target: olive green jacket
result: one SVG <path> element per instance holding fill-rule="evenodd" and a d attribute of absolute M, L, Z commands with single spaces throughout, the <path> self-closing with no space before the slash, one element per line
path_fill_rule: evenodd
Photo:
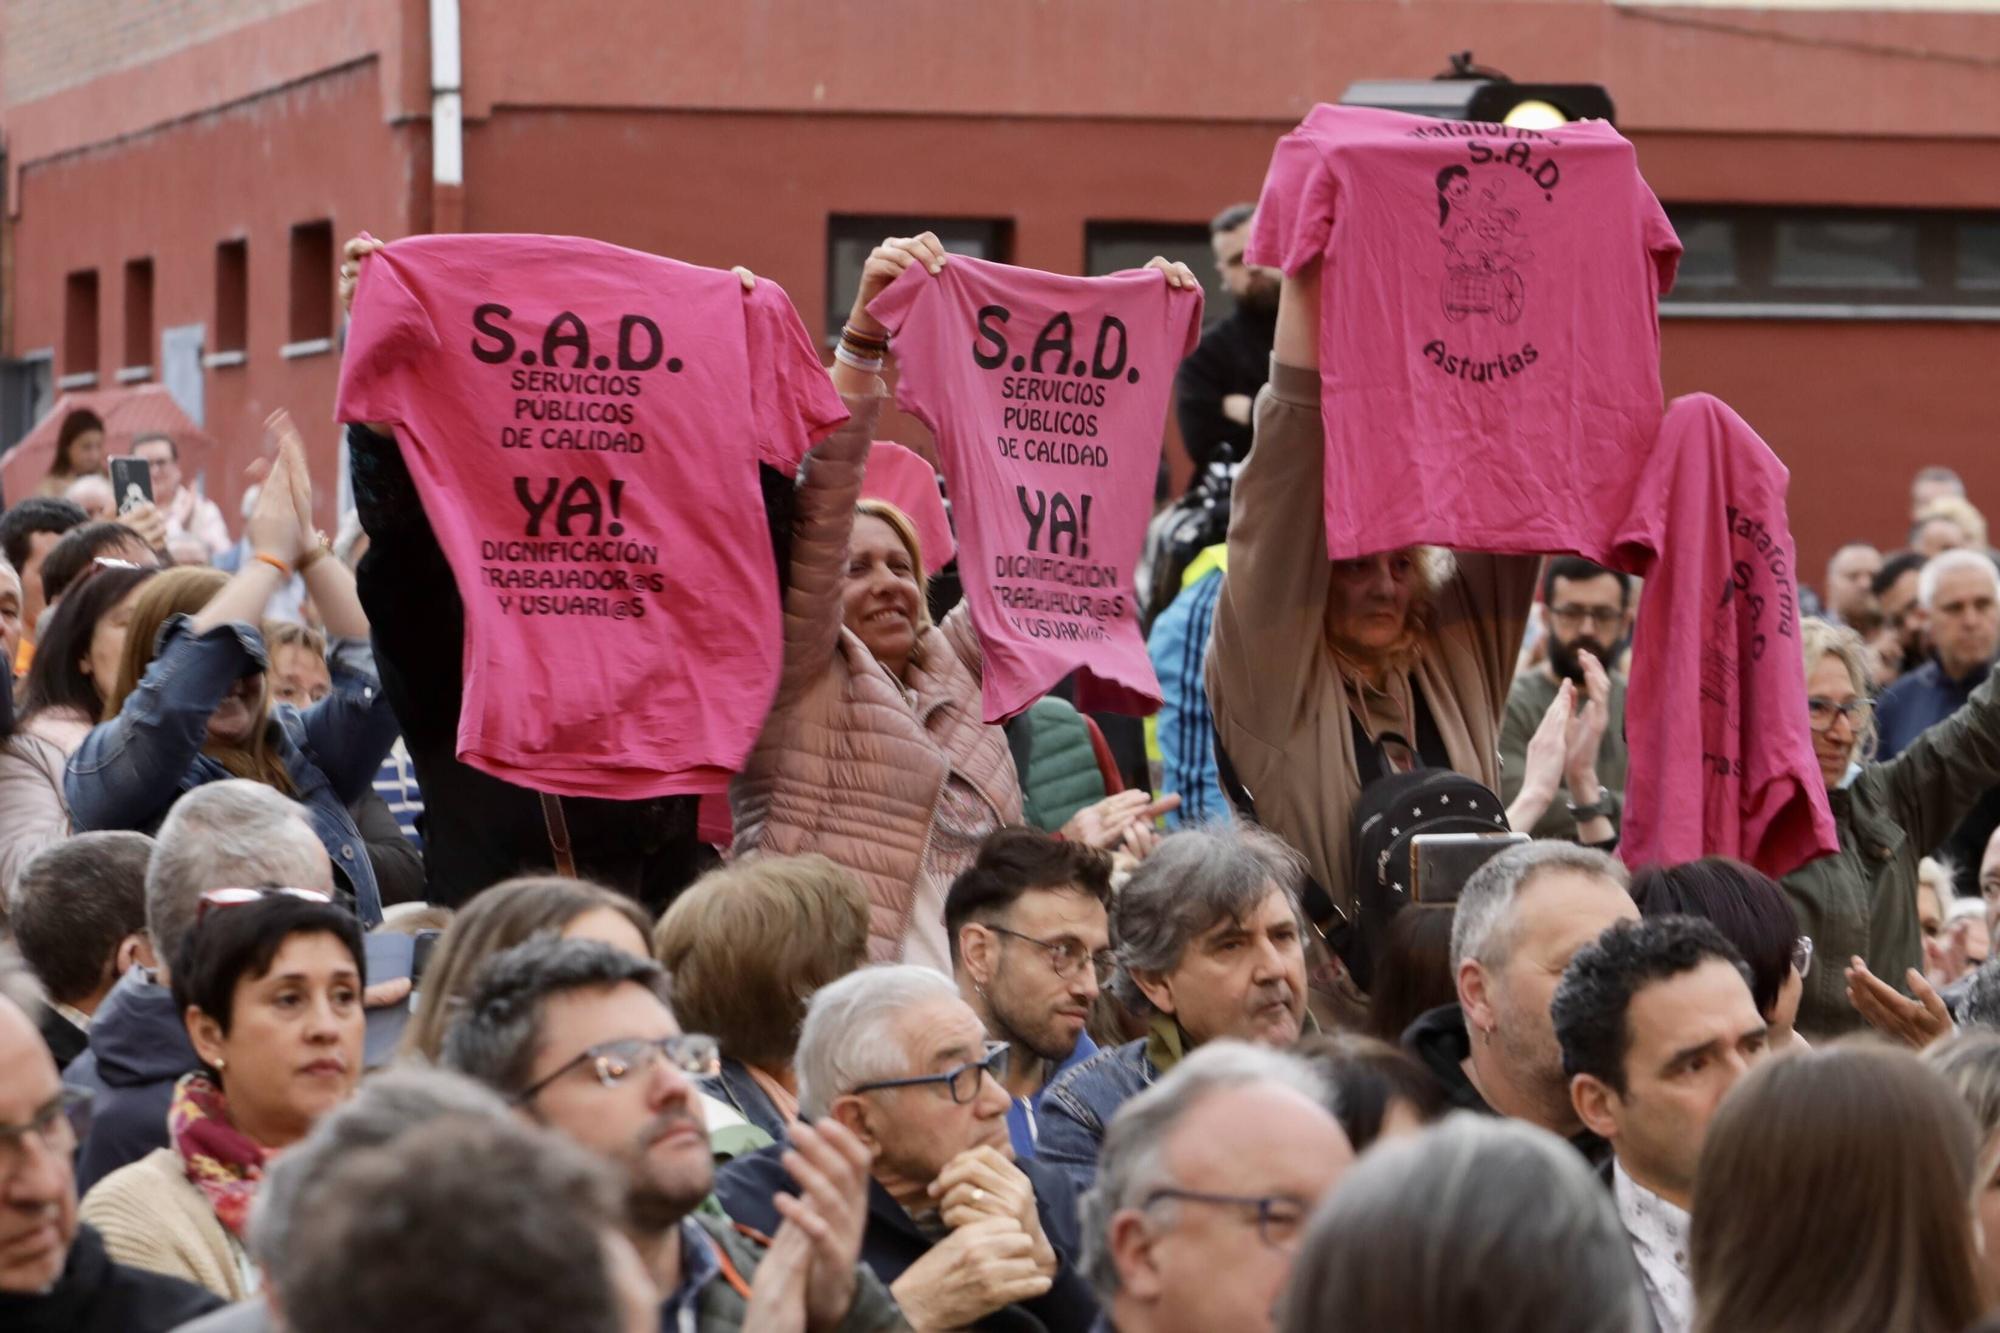
<path fill-rule="evenodd" d="M 1804 933 L 1816 946 L 1796 1025 L 1809 1040 L 1825 1040 L 1866 1026 L 1846 998 L 1843 971 L 1850 957 L 1861 956 L 1876 975 L 1904 989 L 1906 969 L 1921 968 L 1923 956 L 1915 900 L 1918 862 L 1946 839 L 1988 787 L 2000 784 L 2000 672 L 1995 672 L 1955 714 L 1923 733 L 1893 760 L 1862 765 L 1830 799 L 1841 845 L 1837 853 L 1807 864 L 1781 881 Z"/>

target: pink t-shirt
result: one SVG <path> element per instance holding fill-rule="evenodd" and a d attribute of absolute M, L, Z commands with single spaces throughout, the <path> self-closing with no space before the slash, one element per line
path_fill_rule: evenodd
<path fill-rule="evenodd" d="M 1547 132 L 1426 118 L 1373 109 L 1321 105 L 1278 143 L 1260 198 L 1247 260 L 1293 273 L 1323 257 L 1320 361 L 1327 448 L 1325 507 L 1329 554 L 1337 560 L 1425 542 L 1517 555 L 1572 548 L 1601 560 L 1613 534 L 1598 516 L 1624 514 L 1661 412 L 1657 301 L 1671 283 L 1682 247 L 1637 168 L 1633 147 L 1605 122 L 1581 122 Z"/>
<path fill-rule="evenodd" d="M 869 307 L 892 332 L 899 371 L 897 400 L 934 430 L 957 517 L 963 584 L 984 652 L 983 715 L 990 724 L 1016 715 L 1072 671 L 1079 671 L 1077 706 L 1149 714 L 1160 705 L 1159 689 L 1138 623 L 1133 576 L 1149 518 L 1174 370 L 1198 338 L 1202 301 L 1198 289 L 1172 289 L 1156 270 L 1135 270 L 1098 278 L 1075 278 L 954 256 L 936 276 L 914 265 Z"/>
<path fill-rule="evenodd" d="M 917 532 L 926 575 L 935 575 L 951 563 L 957 548 L 935 470 L 927 459 L 894 441 L 874 440 L 871 445 L 862 492 L 863 498 L 886 501 L 910 518 Z"/>
<path fill-rule="evenodd" d="M 768 280 L 744 293 L 736 276 L 574 237 L 439 234 L 398 241 L 363 264 L 340 380 L 338 418 L 392 423 L 465 606 L 464 700 L 457 751 L 466 763 L 516 784 L 557 794 L 631 799 L 722 790 L 753 744 L 775 692 L 781 656 L 780 602 L 757 468 L 762 462 L 792 473 L 811 441 L 847 416 L 787 296 Z"/>
<path fill-rule="evenodd" d="M 1728 405 L 1705 393 L 1676 398 L 1666 411 L 1636 507 L 1627 519 L 1617 562 L 1647 579 L 1640 602 L 1626 712 L 1630 753 L 1620 851 L 1629 864 L 1673 863 L 1710 854 L 1738 858 L 1776 878 L 1839 846 L 1821 773 L 1811 744 L 1797 603 L 1796 558 L 1785 509 L 1788 472 L 1765 443 Z"/>

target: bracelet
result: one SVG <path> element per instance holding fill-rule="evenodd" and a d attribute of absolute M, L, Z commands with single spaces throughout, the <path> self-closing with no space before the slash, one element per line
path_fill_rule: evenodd
<path fill-rule="evenodd" d="M 880 356 L 865 358 L 856 354 L 843 343 L 837 345 L 834 351 L 836 361 L 865 373 L 879 374 L 884 367 L 884 359 Z"/>
<path fill-rule="evenodd" d="M 255 560 L 262 562 L 276 569 L 284 579 L 289 580 L 293 575 L 294 571 L 293 566 L 276 556 L 261 551 L 253 553 Z"/>
<path fill-rule="evenodd" d="M 322 535 L 317 544 L 306 551 L 297 562 L 296 571 L 302 575 L 320 560 L 332 554 L 330 545 Z"/>
<path fill-rule="evenodd" d="M 858 351 L 869 350 L 886 351 L 890 343 L 887 335 L 868 334 L 857 330 L 849 323 L 842 328 L 841 340 L 854 345 Z"/>

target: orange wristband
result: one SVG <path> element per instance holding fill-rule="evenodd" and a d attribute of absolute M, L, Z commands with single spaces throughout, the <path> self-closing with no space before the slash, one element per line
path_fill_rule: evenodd
<path fill-rule="evenodd" d="M 293 574 L 292 566 L 278 557 L 262 552 L 254 552 L 254 559 L 267 564 L 279 571 L 282 577 L 289 581 Z"/>

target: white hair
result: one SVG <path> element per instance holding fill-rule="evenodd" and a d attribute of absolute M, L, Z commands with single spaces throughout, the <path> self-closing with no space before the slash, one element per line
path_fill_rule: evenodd
<path fill-rule="evenodd" d="M 1927 611 L 1934 610 L 1940 582 L 1946 575 L 1963 570 L 1971 570 L 1981 572 L 1993 583 L 1996 593 L 2000 595 L 2000 567 L 1996 567 L 1993 558 L 1985 552 L 1966 548 L 1943 552 L 1923 565 L 1919 576 L 1918 597 L 1919 605 Z"/>
<path fill-rule="evenodd" d="M 866 1081 L 910 1075 L 908 1053 L 891 1031 L 902 1014 L 921 1005 L 947 998 L 962 1001 L 954 981 L 931 968 L 905 964 L 887 964 L 862 968 L 819 989 L 812 998 L 802 1025 L 794 1061 L 801 1117 L 810 1121 L 826 1117 L 833 1101 Z"/>
<path fill-rule="evenodd" d="M 174 967 L 183 941 L 194 926 L 202 893 L 219 887 L 301 887 L 326 891 L 333 888 L 331 862 L 299 805 L 267 785 L 242 778 L 204 784 L 177 800 L 160 826 L 146 872 L 146 921 L 157 955 L 168 971 Z"/>
<path fill-rule="evenodd" d="M 1119 1289 L 1119 1278 L 1110 1247 L 1110 1226 L 1118 1212 L 1144 1207 L 1147 1196 L 1171 1182 L 1164 1161 L 1167 1140 L 1181 1120 L 1212 1093 L 1264 1084 L 1290 1089 L 1325 1109 L 1333 1097 L 1326 1079 L 1298 1056 L 1234 1040 L 1216 1040 L 1201 1045 L 1158 1081 L 1123 1104 L 1110 1123 L 1099 1156 L 1095 1185 L 1079 1202 L 1083 1251 L 1078 1264 L 1106 1306 Z"/>
<path fill-rule="evenodd" d="M 1562 841 L 1540 840 L 1508 848 L 1482 865 L 1467 881 L 1457 902 L 1451 938 L 1450 962 L 1454 975 L 1465 958 L 1475 959 L 1490 968 L 1503 964 L 1512 944 L 1512 909 L 1523 886 L 1544 870 L 1568 870 L 1600 876 L 1629 891 L 1629 873 L 1622 863 L 1601 851 Z"/>

